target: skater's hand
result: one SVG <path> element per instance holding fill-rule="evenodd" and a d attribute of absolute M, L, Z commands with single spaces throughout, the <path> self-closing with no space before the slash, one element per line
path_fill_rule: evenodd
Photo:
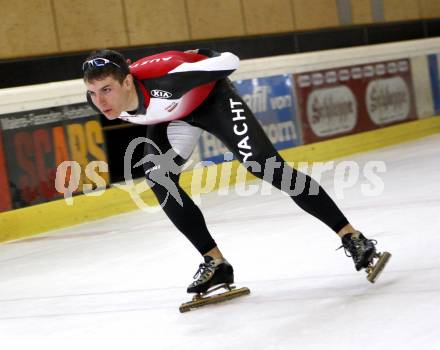
<path fill-rule="evenodd" d="M 187 50 L 183 52 L 185 53 L 198 54 L 198 49 L 190 49 L 192 50 Z"/>

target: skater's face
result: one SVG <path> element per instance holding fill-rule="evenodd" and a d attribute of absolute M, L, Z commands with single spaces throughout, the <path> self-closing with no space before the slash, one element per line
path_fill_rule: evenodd
<path fill-rule="evenodd" d="M 130 96 L 133 88 L 134 90 L 133 79 L 129 73 L 121 83 L 111 75 L 99 80 L 87 81 L 85 82 L 88 93 L 93 103 L 104 115 L 108 119 L 112 120 L 117 118 L 124 111 L 128 110 Z"/>

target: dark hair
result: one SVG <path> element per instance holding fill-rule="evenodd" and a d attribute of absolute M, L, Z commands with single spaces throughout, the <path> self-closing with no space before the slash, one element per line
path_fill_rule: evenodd
<path fill-rule="evenodd" d="M 83 67 L 83 77 L 84 81 L 102 80 L 111 75 L 112 76 L 121 83 L 122 83 L 126 76 L 130 73 L 128 65 L 124 56 L 120 53 L 116 51 L 108 49 L 102 49 L 91 52 L 88 58 L 84 62 Z M 97 58 L 104 58 L 108 60 L 113 63 L 103 65 L 101 66 L 87 65 L 86 62 L 90 60 L 96 59 Z"/>

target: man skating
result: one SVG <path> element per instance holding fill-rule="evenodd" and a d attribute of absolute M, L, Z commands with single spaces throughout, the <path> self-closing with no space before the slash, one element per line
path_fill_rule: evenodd
<path fill-rule="evenodd" d="M 147 125 L 147 138 L 153 142 L 146 145 L 145 153 L 147 161 L 143 164 L 146 179 L 166 214 L 177 228 L 185 235 L 205 259 L 194 277 L 195 281 L 188 286 L 188 293 L 205 293 L 215 286 L 221 284 L 230 284 L 234 282 L 233 268 L 224 257 L 208 230 L 202 212 L 179 185 L 180 171 L 163 173 L 171 166 L 181 168 L 189 158 L 197 143 L 203 129 L 222 141 L 236 157 L 251 173 L 285 192 L 296 187 L 297 178 L 303 178 L 303 190 L 289 197 L 304 210 L 320 220 L 341 237 L 343 246 L 348 255 L 352 257 L 357 271 L 370 268 L 376 254 L 375 241 L 366 238 L 352 226 L 323 188 L 309 176 L 290 167 L 280 156 L 266 135 L 250 109 L 237 93 L 227 77 L 238 68 L 239 58 L 231 53 L 219 53 L 205 48 L 186 52 L 170 51 L 142 58 L 128 66 L 126 59 L 118 52 L 110 50 L 101 50 L 93 52 L 83 65 L 84 79 L 87 89 L 87 97 L 90 104 L 111 120 L 118 118 L 131 123 Z M 266 176 L 266 165 L 274 162 L 280 165 L 273 168 L 270 176 Z M 291 175 L 287 187 L 282 173 L 287 169 Z M 165 176 L 167 181 L 157 181 Z"/>

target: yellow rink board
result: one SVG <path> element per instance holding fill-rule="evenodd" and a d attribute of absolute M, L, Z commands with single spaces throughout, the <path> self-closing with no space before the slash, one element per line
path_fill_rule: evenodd
<path fill-rule="evenodd" d="M 59 200 L 6 212 L 0 214 L 0 242 L 14 240 L 57 229 L 138 209 L 128 192 L 119 188 L 114 187 L 101 192 L 99 196 L 90 196 L 82 195 L 73 197 L 73 205 L 69 206 L 64 200 Z M 433 117 L 349 136 L 288 149 L 281 151 L 283 158 L 290 162 L 309 161 L 307 162 L 325 161 L 417 139 L 440 132 L 440 117 Z M 218 188 L 221 182 L 221 186 L 235 184 L 238 164 L 237 160 L 232 162 L 205 168 L 202 184 L 211 190 Z M 190 193 L 193 173 L 189 171 L 182 174 L 180 182 L 183 188 Z M 142 200 L 151 205 L 155 205 L 156 201 L 150 189 L 146 189 L 141 195 Z M 227 166 L 232 167 L 231 176 L 223 177 L 219 176 L 226 173 Z M 146 188 L 145 181 L 139 181 L 138 187 Z M 200 168 L 198 175 L 194 180 L 193 184 L 199 184 Z M 208 182 L 206 175 L 208 171 L 217 176 L 210 176 Z M 250 180 L 254 178 L 249 174 L 245 180 Z M 129 191 L 136 191 L 135 186 L 131 186 Z M 146 219 L 153 213 L 145 212 Z M 229 183 L 225 178 L 232 179 Z"/>

